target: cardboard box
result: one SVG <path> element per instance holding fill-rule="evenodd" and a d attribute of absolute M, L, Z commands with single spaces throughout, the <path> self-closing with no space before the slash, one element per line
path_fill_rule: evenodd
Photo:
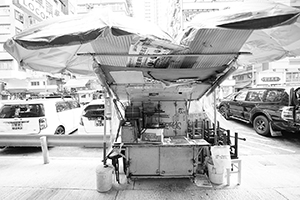
<path fill-rule="evenodd" d="M 164 129 L 158 128 L 160 129 L 146 129 L 146 130 L 142 135 L 142 141 L 153 142 L 158 142 L 162 143 L 163 141 L 164 136 L 163 135 Z"/>
<path fill-rule="evenodd" d="M 133 143 L 137 142 L 137 135 L 136 130 L 134 126 L 122 126 L 121 129 L 122 127 L 121 134 L 121 139 L 122 143 Z"/>

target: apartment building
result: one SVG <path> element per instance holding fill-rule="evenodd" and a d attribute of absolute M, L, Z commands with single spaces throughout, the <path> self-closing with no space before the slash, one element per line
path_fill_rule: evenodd
<path fill-rule="evenodd" d="M 22 92 L 30 90 L 35 90 L 40 87 L 40 89 L 49 88 L 45 91 L 53 90 L 57 90 L 57 85 L 53 81 L 48 79 L 48 76 L 42 73 L 35 73 L 35 77 L 31 77 L 33 72 L 23 69 L 3 48 L 4 42 L 11 37 L 21 32 L 25 29 L 36 23 L 46 19 L 64 15 L 73 14 L 75 13 L 75 6 L 68 0 L 0 0 L 0 98 L 5 94 L 18 92 Z M 41 81 L 41 84 L 36 84 L 37 75 Z M 35 79 L 31 81 L 32 78 Z"/>

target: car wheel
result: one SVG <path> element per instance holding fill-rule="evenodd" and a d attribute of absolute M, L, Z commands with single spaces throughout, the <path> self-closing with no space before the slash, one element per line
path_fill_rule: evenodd
<path fill-rule="evenodd" d="M 270 135 L 270 132 L 269 121 L 265 116 L 261 115 L 260 115 L 256 117 L 253 122 L 253 127 L 254 129 L 259 135 L 268 136 Z"/>
<path fill-rule="evenodd" d="M 219 109 L 219 111 L 223 117 L 227 120 L 229 119 L 229 111 L 227 107 L 225 106 L 221 106 Z"/>
<path fill-rule="evenodd" d="M 58 126 L 60 127 L 56 127 L 58 128 L 56 129 L 54 134 L 57 135 L 64 135 L 65 134 L 65 130 L 63 126 Z"/>

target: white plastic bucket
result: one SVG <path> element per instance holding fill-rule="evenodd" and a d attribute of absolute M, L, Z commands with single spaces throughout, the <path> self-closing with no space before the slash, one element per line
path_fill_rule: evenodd
<path fill-rule="evenodd" d="M 100 192 L 105 192 L 109 191 L 112 187 L 112 182 L 113 166 L 109 166 L 98 165 L 96 169 L 96 173 L 97 179 L 96 177 L 97 185 L 97 191 Z"/>
<path fill-rule="evenodd" d="M 208 173 L 210 181 L 215 184 L 223 184 L 225 176 L 225 169 L 223 168 L 217 168 L 213 165 L 209 163 L 207 163 Z"/>

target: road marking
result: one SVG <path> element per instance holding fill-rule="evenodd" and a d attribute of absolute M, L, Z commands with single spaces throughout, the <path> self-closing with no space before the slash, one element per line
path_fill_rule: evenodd
<path fill-rule="evenodd" d="M 280 147 L 278 147 L 271 145 L 264 144 L 255 142 L 247 141 L 247 142 L 255 144 L 261 145 L 272 148 L 281 150 L 286 151 L 293 153 L 297 152 L 296 151 L 284 148 Z"/>
<path fill-rule="evenodd" d="M 258 140 L 268 142 L 266 141 L 271 141 L 271 139 L 261 138 L 263 136 L 256 135 L 258 136 L 253 136 L 253 134 L 257 134 L 255 132 L 251 131 L 244 130 L 240 128 L 235 129 L 240 131 L 233 131 L 241 134 L 239 135 L 243 134 L 242 133 L 247 135 L 247 136 L 241 136 L 241 137 L 250 138 Z M 248 136 L 249 135 L 247 134 L 251 134 L 251 136 Z"/>
<path fill-rule="evenodd" d="M 238 146 L 242 146 L 248 148 L 260 151 L 267 153 L 273 153 L 273 152 L 258 148 L 257 148 L 250 146 L 242 144 L 243 145 L 239 144 L 238 145 Z"/>

